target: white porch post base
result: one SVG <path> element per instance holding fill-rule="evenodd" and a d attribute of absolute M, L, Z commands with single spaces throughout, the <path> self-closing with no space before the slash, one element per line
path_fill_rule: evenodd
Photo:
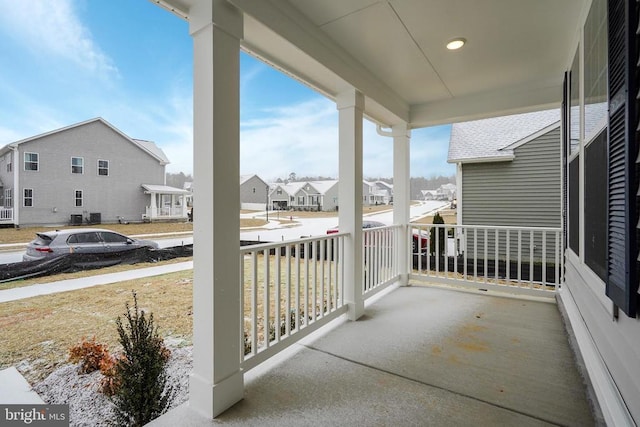
<path fill-rule="evenodd" d="M 217 384 L 213 384 L 206 379 L 194 373 L 190 375 L 189 404 L 192 409 L 208 418 L 214 418 L 235 404 L 242 398 L 244 391 L 243 374 L 239 371 Z M 205 410 L 210 407 L 210 411 Z"/>

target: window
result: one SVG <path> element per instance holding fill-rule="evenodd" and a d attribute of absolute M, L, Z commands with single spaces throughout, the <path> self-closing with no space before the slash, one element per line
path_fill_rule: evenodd
<path fill-rule="evenodd" d="M 72 157 L 71 160 L 71 172 L 74 174 L 83 174 L 84 170 L 84 159 L 81 157 Z"/>
<path fill-rule="evenodd" d="M 278 188 L 276 192 L 279 196 L 280 195 L 282 194 L 282 189 L 280 188 Z"/>
<path fill-rule="evenodd" d="M 11 173 L 12 171 L 12 163 L 10 162 L 8 162 L 6 166 L 6 169 L 7 173 Z"/>
<path fill-rule="evenodd" d="M 305 205 L 305 196 L 298 196 L 298 205 Z"/>
<path fill-rule="evenodd" d="M 26 207 L 33 207 L 33 189 L 24 188 L 23 206 Z"/>
<path fill-rule="evenodd" d="M 252 189 L 253 194 L 254 193 L 256 193 L 256 189 L 254 186 Z"/>
<path fill-rule="evenodd" d="M 98 160 L 98 168 L 97 168 L 99 177 L 100 176 L 108 176 L 109 174 L 109 161 L 107 160 Z"/>
<path fill-rule="evenodd" d="M 606 162 L 607 156 L 607 133 L 604 131 L 599 134 L 597 138 L 586 147 L 585 152 L 585 207 L 584 211 L 585 255 L 585 262 L 602 280 L 606 281 L 607 255 L 606 237 L 607 225 L 607 166 Z"/>
<path fill-rule="evenodd" d="M 81 190 L 75 190 L 75 207 L 82 207 L 83 205 L 83 191 Z"/>
<path fill-rule="evenodd" d="M 102 240 L 106 243 L 115 243 L 126 244 L 129 240 L 127 237 L 116 233 L 108 232 L 103 232 L 101 233 L 102 237 Z"/>
<path fill-rule="evenodd" d="M 12 189 L 5 189 L 4 192 L 4 198 L 5 204 L 3 205 L 7 208 L 9 208 L 13 207 L 12 196 Z"/>
<path fill-rule="evenodd" d="M 24 154 L 24 170 L 27 171 L 38 171 L 39 169 L 39 157 L 38 153 L 31 153 L 27 152 L 25 153 Z"/>

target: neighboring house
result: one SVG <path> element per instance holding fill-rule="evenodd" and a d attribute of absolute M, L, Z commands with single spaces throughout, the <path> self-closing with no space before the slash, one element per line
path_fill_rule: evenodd
<path fill-rule="evenodd" d="M 561 227 L 561 174 L 560 113 L 557 109 L 537 112 L 454 124 L 451 132 L 448 162 L 457 164 L 457 208 L 458 224 L 467 225 Z M 550 246 L 556 242 L 547 242 Z"/>
<path fill-rule="evenodd" d="M 453 200 L 456 196 L 456 192 L 457 188 L 455 184 L 442 184 L 436 191 L 436 200 L 445 200 L 449 201 Z"/>
<path fill-rule="evenodd" d="M 560 114 L 557 109 L 453 124 L 447 161 L 457 165 L 458 223 L 464 225 L 491 225 L 561 227 L 561 211 Z"/>
<path fill-rule="evenodd" d="M 374 205 L 389 204 L 393 199 L 393 185 L 380 181 L 370 182 L 365 180 L 363 183 L 363 205 L 366 206 Z"/>
<path fill-rule="evenodd" d="M 436 200 L 437 194 L 437 190 L 421 190 L 421 195 L 422 193 L 423 200 L 428 201 Z"/>
<path fill-rule="evenodd" d="M 165 186 L 165 167 L 169 162 L 163 151 L 152 142 L 130 138 L 101 117 L 86 121 L 9 144 L 0 149 L 0 224 L 20 226 L 29 225 L 51 225 L 114 222 L 124 219 L 130 221 L 186 218 L 186 205 L 183 198 L 186 191 Z"/>
<path fill-rule="evenodd" d="M 321 211 L 332 211 L 337 209 L 338 203 L 338 180 L 325 180 L 323 181 L 291 182 L 286 184 L 282 183 L 276 183 L 271 185 L 270 200 L 270 206 L 274 209 L 287 209 L 298 210 Z"/>
<path fill-rule="evenodd" d="M 270 189 L 269 184 L 258 176 L 254 174 L 252 175 L 240 175 L 240 197 L 241 209 L 252 210 L 264 210 L 267 208 Z"/>

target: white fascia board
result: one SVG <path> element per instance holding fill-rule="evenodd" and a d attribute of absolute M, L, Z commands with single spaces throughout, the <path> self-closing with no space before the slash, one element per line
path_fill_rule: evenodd
<path fill-rule="evenodd" d="M 559 127 L 560 127 L 560 120 L 526 137 L 518 141 L 512 143 L 500 149 L 501 150 L 513 150 L 551 131 Z"/>
<path fill-rule="evenodd" d="M 447 160 L 448 163 L 455 164 L 480 163 L 484 163 L 507 162 L 515 160 L 515 155 L 511 155 L 499 156 L 476 158 L 465 158 L 461 159 Z"/>

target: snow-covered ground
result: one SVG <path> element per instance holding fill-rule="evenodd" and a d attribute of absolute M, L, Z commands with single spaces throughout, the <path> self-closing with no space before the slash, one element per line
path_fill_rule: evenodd
<path fill-rule="evenodd" d="M 70 410 L 70 427 L 96 427 L 113 425 L 114 419 L 114 407 L 110 400 L 98 390 L 102 376 L 99 371 L 88 374 L 79 374 L 78 365 L 69 364 L 59 368 L 41 382 L 36 385 L 34 389 L 44 401 L 50 404 L 69 404 Z M 177 406 L 185 402 L 188 398 L 188 380 L 192 367 L 192 347 L 184 347 L 180 348 L 171 348 L 172 353 L 167 366 L 168 384 L 174 388 L 176 394 L 171 407 Z"/>

